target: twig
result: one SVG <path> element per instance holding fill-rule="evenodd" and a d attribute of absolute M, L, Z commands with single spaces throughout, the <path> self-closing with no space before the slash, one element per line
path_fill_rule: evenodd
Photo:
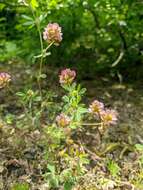
<path fill-rule="evenodd" d="M 78 142 L 82 148 L 82 150 L 88 153 L 89 155 L 90 153 L 91 158 L 94 160 L 102 160 L 102 158 L 101 158 L 93 152 L 90 150 L 85 146 L 83 146 L 83 142 L 82 144 L 81 140 L 78 140 Z"/>
<path fill-rule="evenodd" d="M 122 49 L 117 59 L 115 59 L 117 60 L 113 62 L 115 63 L 112 63 L 111 67 L 115 67 L 122 59 L 124 55 L 124 51 Z"/>
<path fill-rule="evenodd" d="M 96 154 L 90 150 L 86 147 L 84 147 L 84 150 L 89 154 L 90 154 L 93 160 L 101 160 L 103 159 Z"/>

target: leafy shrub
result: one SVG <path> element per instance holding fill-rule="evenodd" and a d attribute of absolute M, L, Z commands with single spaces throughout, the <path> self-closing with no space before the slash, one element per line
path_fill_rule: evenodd
<path fill-rule="evenodd" d="M 2 30 L 7 43 L 10 39 L 18 41 L 16 43 L 21 45 L 19 54 L 23 57 L 27 57 L 31 64 L 31 59 L 35 54 L 39 54 L 40 48 L 39 42 L 37 38 L 38 34 L 35 29 L 36 22 L 34 17 L 36 17 L 42 28 L 45 26 L 46 22 L 57 22 L 63 27 L 64 39 L 60 49 L 52 49 L 52 54 L 47 58 L 46 62 L 58 66 L 62 64 L 68 66 L 74 66 L 79 69 L 81 74 L 93 74 L 96 70 L 100 71 L 104 70 L 107 71 L 112 70 L 112 74 L 116 75 L 118 70 L 122 73 L 129 73 L 128 68 L 130 65 L 130 71 L 134 76 L 138 67 L 140 71 L 142 59 L 142 24 L 143 26 L 142 17 L 142 4 L 141 2 L 113 0 L 112 1 L 100 0 L 101 1 L 87 0 L 84 1 L 76 0 L 57 1 L 59 0 L 42 1 L 34 0 L 24 1 L 24 4 L 19 2 L 18 8 L 16 0 L 12 3 L 8 0 L 1 3 L 2 14 L 3 18 L 0 25 L 5 26 Z M 32 6 L 34 15 L 30 12 L 27 5 L 30 1 Z M 14 22 L 11 23 L 9 19 L 12 13 Z M 10 14 L 6 15 L 6 10 Z M 36 61 L 33 58 L 33 63 Z M 27 37 L 27 30 L 29 34 Z M 4 60 L 5 56 L 1 59 Z"/>

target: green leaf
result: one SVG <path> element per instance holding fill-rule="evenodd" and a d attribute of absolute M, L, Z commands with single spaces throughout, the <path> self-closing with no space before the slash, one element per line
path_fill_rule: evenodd
<path fill-rule="evenodd" d="M 12 190 L 29 190 L 30 188 L 28 184 L 27 183 L 23 184 L 19 184 L 17 183 L 16 185 L 15 183 L 11 189 Z"/>
<path fill-rule="evenodd" d="M 20 97 L 24 97 L 26 95 L 22 92 L 17 92 L 16 95 Z"/>
<path fill-rule="evenodd" d="M 30 5 L 31 3 L 32 8 L 35 9 L 38 7 L 38 3 L 37 0 L 31 0 Z"/>
<path fill-rule="evenodd" d="M 11 53 L 15 52 L 14 53 L 17 51 L 17 47 L 16 43 L 12 42 L 6 42 L 6 51 L 10 53 Z"/>
<path fill-rule="evenodd" d="M 53 165 L 48 164 L 47 168 L 51 173 L 55 173 L 55 166 Z"/>
<path fill-rule="evenodd" d="M 81 87 L 80 83 L 79 85 L 78 83 L 77 90 L 80 91 Z"/>
<path fill-rule="evenodd" d="M 33 18 L 26 15 L 22 15 L 21 17 L 27 20 L 34 21 Z"/>
<path fill-rule="evenodd" d="M 62 97 L 63 101 L 67 103 L 69 102 L 69 97 L 65 95 L 65 96 Z"/>
<path fill-rule="evenodd" d="M 73 184 L 70 182 L 65 182 L 64 186 L 64 190 L 72 190 Z"/>
<path fill-rule="evenodd" d="M 23 25 L 24 26 L 34 26 L 34 22 L 32 21 L 26 21 L 28 22 L 24 22 Z"/>
<path fill-rule="evenodd" d="M 36 102 L 40 102 L 42 100 L 41 96 L 37 96 L 35 99 Z"/>
<path fill-rule="evenodd" d="M 143 152 L 143 144 L 136 144 L 135 146 L 138 151 Z"/>
<path fill-rule="evenodd" d="M 39 18 L 40 23 L 41 22 L 47 17 L 47 13 L 45 14 L 41 14 Z"/>
<path fill-rule="evenodd" d="M 50 181 L 51 186 L 54 188 L 58 188 L 59 184 L 58 176 L 54 175 L 53 175 Z"/>
<path fill-rule="evenodd" d="M 5 118 L 6 120 L 7 125 L 8 124 L 12 124 L 14 120 L 15 116 L 14 118 L 14 115 L 10 114 L 7 114 Z"/>
<path fill-rule="evenodd" d="M 6 5 L 3 3 L 1 3 L 0 6 L 0 10 L 4 10 L 3 9 Z"/>
<path fill-rule="evenodd" d="M 86 92 L 86 88 L 82 88 L 80 91 L 80 95 L 81 93 L 82 95 Z"/>
<path fill-rule="evenodd" d="M 78 110 L 78 112 L 83 113 L 81 114 L 86 113 L 88 112 L 87 108 L 79 107 Z"/>
<path fill-rule="evenodd" d="M 44 79 L 48 76 L 46 74 L 42 74 L 41 73 L 40 78 Z"/>
<path fill-rule="evenodd" d="M 75 125 L 70 125 L 71 130 L 72 129 L 76 129 L 78 127 Z"/>
<path fill-rule="evenodd" d="M 121 168 L 119 167 L 117 163 L 111 160 L 111 162 L 110 160 L 107 164 L 107 167 L 110 172 L 112 176 L 116 177 L 120 172 Z"/>

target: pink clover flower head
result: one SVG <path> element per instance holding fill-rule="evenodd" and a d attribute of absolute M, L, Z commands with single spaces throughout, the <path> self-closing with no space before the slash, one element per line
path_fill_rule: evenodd
<path fill-rule="evenodd" d="M 59 126 L 64 128 L 65 127 L 69 125 L 71 120 L 70 119 L 68 116 L 63 113 L 62 113 L 56 117 L 56 121 L 58 125 Z"/>
<path fill-rule="evenodd" d="M 62 37 L 61 26 L 60 28 L 59 24 L 55 23 L 49 23 L 45 29 L 43 33 L 43 38 L 44 40 L 50 42 L 48 43 L 52 43 L 52 42 L 56 45 L 60 45 L 58 44 L 62 41 Z"/>
<path fill-rule="evenodd" d="M 73 70 L 69 69 L 65 69 L 63 70 L 62 70 L 60 75 L 59 76 L 59 81 L 62 85 L 67 84 L 71 84 L 75 78 L 76 76 L 76 72 Z"/>
<path fill-rule="evenodd" d="M 115 125 L 116 124 L 118 119 L 117 118 L 118 113 L 114 110 L 112 109 L 107 109 L 103 111 L 100 113 L 100 115 L 102 120 L 105 125 L 110 125 L 111 124 Z"/>
<path fill-rule="evenodd" d="M 103 111 L 104 107 L 104 104 L 101 102 L 97 100 L 95 100 L 90 104 L 89 108 L 89 112 L 96 115 Z"/>
<path fill-rule="evenodd" d="M 7 85 L 9 85 L 7 84 L 11 81 L 11 77 L 8 73 L 4 72 L 1 72 L 0 75 L 0 88 L 2 88 L 6 86 Z"/>

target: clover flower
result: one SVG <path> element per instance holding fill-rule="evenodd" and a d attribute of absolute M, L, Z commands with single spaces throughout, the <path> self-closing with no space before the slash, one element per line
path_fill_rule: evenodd
<path fill-rule="evenodd" d="M 116 111 L 111 109 L 107 109 L 103 111 L 100 113 L 100 115 L 102 120 L 105 125 L 116 124 L 117 122 L 117 115 L 118 115 Z"/>
<path fill-rule="evenodd" d="M 8 73 L 4 72 L 1 72 L 0 75 L 0 88 L 2 88 L 6 86 L 7 85 L 9 85 L 7 84 L 11 81 L 11 77 Z"/>
<path fill-rule="evenodd" d="M 56 45 L 60 45 L 58 44 L 62 41 L 62 37 L 61 26 L 60 28 L 59 24 L 55 23 L 49 23 L 45 29 L 45 31 L 43 33 L 43 38 L 44 40 L 50 42 L 48 43 L 52 43 L 52 42 Z"/>
<path fill-rule="evenodd" d="M 89 108 L 89 112 L 95 115 L 101 114 L 99 113 L 102 112 L 104 108 L 104 104 L 101 102 L 97 100 L 95 100 L 90 104 Z"/>
<path fill-rule="evenodd" d="M 69 69 L 65 69 L 63 70 L 62 70 L 60 75 L 59 76 L 59 82 L 64 85 L 65 84 L 71 84 L 75 78 L 76 76 L 76 72 L 73 70 Z"/>
<path fill-rule="evenodd" d="M 56 121 L 58 125 L 59 126 L 64 128 L 65 127 L 69 125 L 71 120 L 70 119 L 68 116 L 63 113 L 62 113 L 56 117 Z"/>

